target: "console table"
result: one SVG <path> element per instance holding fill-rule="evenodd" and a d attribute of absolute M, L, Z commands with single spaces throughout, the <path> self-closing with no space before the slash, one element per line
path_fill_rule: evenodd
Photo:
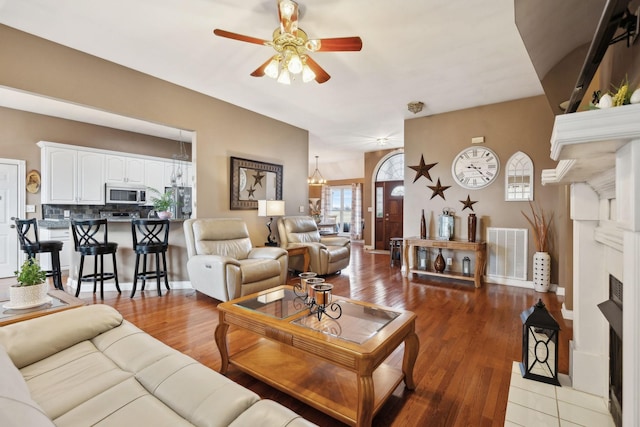
<path fill-rule="evenodd" d="M 405 268 L 404 272 L 407 277 L 409 273 L 422 274 L 464 280 L 469 281 L 473 281 L 476 288 L 482 287 L 482 278 L 486 264 L 486 242 L 451 241 L 441 240 L 421 239 L 417 237 L 404 238 L 404 250 L 403 259 Z M 466 276 L 458 272 L 444 272 L 440 273 L 428 268 L 425 270 L 418 269 L 415 264 L 417 257 L 415 252 L 417 247 L 422 247 L 440 249 L 445 249 L 457 251 L 469 251 L 475 253 L 475 267 L 473 276 Z"/>

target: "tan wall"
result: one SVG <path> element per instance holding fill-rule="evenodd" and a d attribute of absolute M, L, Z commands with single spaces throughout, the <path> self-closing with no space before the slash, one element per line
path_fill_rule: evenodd
<path fill-rule="evenodd" d="M 283 123 L 153 77 L 7 27 L 0 25 L 0 85 L 6 86 L 119 114 L 196 132 L 193 154 L 196 166 L 195 209 L 197 217 L 240 217 L 246 221 L 255 244 L 262 242 L 266 235 L 263 218 L 258 218 L 255 210 L 245 211 L 229 211 L 229 157 L 233 156 L 283 165 L 283 197 L 286 201 L 287 214 L 297 213 L 299 206 L 307 207 L 308 188 L 305 184 L 308 171 L 308 131 Z M 14 124 L 7 133 L 30 134 Z M 55 140 L 44 129 L 36 139 Z M 11 141 L 2 140 L 0 144 L 4 154 Z M 32 152 L 28 157 L 29 165 L 37 161 Z"/>
<path fill-rule="evenodd" d="M 414 119 L 405 121 L 405 166 L 417 165 L 422 154 L 426 163 L 438 163 L 430 172 L 433 183 L 423 177 L 413 183 L 415 174 L 407 167 L 405 177 L 404 236 L 419 235 L 420 211 L 425 208 L 430 235 L 434 236 L 438 216 L 445 207 L 453 208 L 456 216 L 456 234 L 466 236 L 466 222 L 470 209 L 462 211 L 463 205 L 460 201 L 466 199 L 468 194 L 475 202 L 474 210 L 480 221 L 480 239 L 486 240 L 486 228 L 491 226 L 502 227 L 529 228 L 521 211 L 530 212 L 528 202 L 504 202 L 504 169 L 507 161 L 517 151 L 523 151 L 532 158 L 535 170 L 534 200 L 547 211 L 554 213 L 554 224 L 551 235 L 552 283 L 557 283 L 562 274 L 559 270 L 561 255 L 558 242 L 566 237 L 565 223 L 559 220 L 567 206 L 560 204 L 558 194 L 563 191 L 563 187 L 541 185 L 541 170 L 555 168 L 556 163 L 549 158 L 550 140 L 554 117 L 544 96 L 535 97 Z M 468 190 L 456 185 L 451 174 L 451 165 L 454 158 L 462 149 L 471 146 L 471 137 L 485 136 L 485 146 L 495 151 L 500 160 L 500 172 L 496 181 L 483 190 Z M 432 191 L 426 185 L 434 185 L 439 177 L 443 186 L 452 186 L 444 192 L 446 200 L 437 196 L 431 200 Z M 534 254 L 533 240 L 530 234 L 529 254 Z M 532 277 L 530 260 L 529 265 L 529 281 Z"/>

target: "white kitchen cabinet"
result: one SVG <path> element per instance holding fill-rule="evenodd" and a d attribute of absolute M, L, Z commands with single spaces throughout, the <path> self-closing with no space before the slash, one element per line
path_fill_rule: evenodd
<path fill-rule="evenodd" d="M 105 205 L 104 171 L 104 166 L 105 156 L 101 153 L 78 151 L 78 175 L 77 193 L 78 195 L 77 204 L 82 204 Z"/>
<path fill-rule="evenodd" d="M 105 182 L 110 185 L 138 185 L 143 186 L 145 183 L 145 159 L 134 157 L 130 157 L 119 155 L 105 155 L 106 169 Z"/>
<path fill-rule="evenodd" d="M 166 162 L 158 160 L 145 160 L 145 178 L 144 183 L 145 187 L 155 189 L 160 192 L 164 192 L 165 183 L 164 179 L 165 167 Z M 154 195 L 154 193 L 147 189 L 146 197 L 146 201 L 145 205 L 152 206 L 153 204 L 151 200 Z"/>
<path fill-rule="evenodd" d="M 70 265 L 71 256 L 73 249 L 73 242 L 71 238 L 71 233 L 70 228 L 57 228 L 53 229 L 45 228 L 39 228 L 39 236 L 40 240 L 55 240 L 63 242 L 63 246 L 60 252 L 60 264 L 61 270 L 68 270 Z M 39 254 L 41 267 L 45 270 L 52 270 L 52 265 L 50 253 L 41 253 Z"/>
<path fill-rule="evenodd" d="M 41 148 L 42 193 L 41 204 L 98 205 L 104 205 L 105 201 L 104 188 L 104 169 L 105 155 L 99 152 L 79 150 L 61 147 L 42 141 L 38 143 Z"/>

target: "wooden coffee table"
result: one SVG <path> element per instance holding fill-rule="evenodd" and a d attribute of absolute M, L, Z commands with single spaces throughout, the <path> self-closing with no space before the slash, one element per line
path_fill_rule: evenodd
<path fill-rule="evenodd" d="M 413 368 L 418 354 L 419 344 L 415 329 L 415 313 L 398 310 L 336 296 L 332 299 L 342 307 L 342 316 L 335 321 L 324 315 L 319 322 L 316 315 L 311 315 L 303 300 L 295 294 L 290 286 L 281 286 L 218 305 L 220 322 L 214 334 L 221 357 L 221 373 L 225 374 L 230 364 L 252 376 L 292 396 L 344 423 L 356 426 L 370 426 L 375 415 L 403 380 L 407 389 L 414 389 Z M 230 353 L 227 338 L 230 325 L 248 331 L 259 337 L 254 344 Z M 383 362 L 403 343 L 404 349 L 402 370 Z"/>
<path fill-rule="evenodd" d="M 0 301 L 0 326 L 2 326 L 61 311 L 86 305 L 86 302 L 67 293 L 61 290 L 50 290 L 47 294 L 51 297 L 51 301 L 40 306 L 26 309 L 7 309 L 2 306 L 9 301 Z"/>

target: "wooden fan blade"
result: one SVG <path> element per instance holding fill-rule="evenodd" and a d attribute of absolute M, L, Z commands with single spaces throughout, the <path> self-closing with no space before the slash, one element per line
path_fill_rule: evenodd
<path fill-rule="evenodd" d="M 282 34 L 287 33 L 297 37 L 298 23 L 298 4 L 291 0 L 280 0 L 278 3 L 278 15 L 280 23 L 280 30 Z"/>
<path fill-rule="evenodd" d="M 273 58 L 270 58 L 266 61 L 249 75 L 256 77 L 261 77 L 265 75 L 265 70 Z"/>
<path fill-rule="evenodd" d="M 251 43 L 262 45 L 268 45 L 269 41 L 248 36 L 227 31 L 219 29 L 214 29 L 213 33 L 218 36 L 246 42 Z"/>
<path fill-rule="evenodd" d="M 329 38 L 325 39 L 317 39 L 309 40 L 306 45 L 307 49 L 313 52 L 318 51 L 360 51 L 362 48 L 362 41 L 360 37 L 354 36 L 356 37 Z"/>
<path fill-rule="evenodd" d="M 316 75 L 315 79 L 317 83 L 321 84 L 327 81 L 331 78 L 329 74 L 317 63 L 310 57 L 308 55 L 306 58 L 306 63 Z"/>

